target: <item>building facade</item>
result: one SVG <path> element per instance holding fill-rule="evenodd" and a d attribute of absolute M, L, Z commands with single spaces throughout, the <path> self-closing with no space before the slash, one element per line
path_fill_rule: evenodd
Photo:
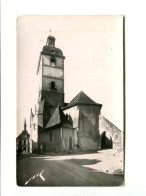
<path fill-rule="evenodd" d="M 30 153 L 30 147 L 31 143 L 30 139 L 30 135 L 26 129 L 26 119 L 24 122 L 24 130 L 22 132 L 16 139 L 17 147 L 16 145 L 17 149 L 17 153 L 19 154 L 23 153 L 22 154 Z"/>

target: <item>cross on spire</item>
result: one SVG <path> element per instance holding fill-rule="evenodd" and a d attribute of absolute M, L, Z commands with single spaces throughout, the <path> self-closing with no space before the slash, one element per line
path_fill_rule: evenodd
<path fill-rule="evenodd" d="M 49 26 L 49 33 L 51 37 L 52 34 L 52 26 Z"/>
<path fill-rule="evenodd" d="M 26 125 L 27 127 L 26 122 L 26 117 L 24 120 L 24 130 L 26 130 Z"/>
<path fill-rule="evenodd" d="M 49 33 L 50 31 L 50 35 L 52 35 L 52 32 L 50 27 Z"/>

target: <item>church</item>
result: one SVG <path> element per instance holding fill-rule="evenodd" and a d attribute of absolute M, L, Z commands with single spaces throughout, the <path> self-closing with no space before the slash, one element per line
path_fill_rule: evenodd
<path fill-rule="evenodd" d="M 30 130 L 32 143 L 30 151 L 33 152 L 37 151 L 39 153 L 47 153 L 51 152 L 56 153 L 60 153 L 90 151 L 97 151 L 101 149 L 113 148 L 114 149 L 119 149 L 123 148 L 123 132 L 107 119 L 101 115 L 102 104 L 97 103 L 82 91 L 81 91 L 72 99 L 70 103 L 64 103 L 65 96 L 64 89 L 64 67 L 65 57 L 61 49 L 57 48 L 55 45 L 55 36 L 48 36 L 46 44 L 42 49 L 40 55 L 37 69 L 38 83 L 38 102 L 35 106 L 34 112 L 31 108 L 30 121 Z"/>

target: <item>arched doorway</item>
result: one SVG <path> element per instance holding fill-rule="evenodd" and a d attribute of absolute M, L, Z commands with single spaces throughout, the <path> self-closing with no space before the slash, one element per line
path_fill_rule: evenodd
<path fill-rule="evenodd" d="M 72 150 L 72 137 L 70 135 L 69 140 L 69 150 Z"/>
<path fill-rule="evenodd" d="M 102 132 L 104 133 L 101 135 L 101 149 L 112 149 L 113 147 L 113 143 L 112 138 L 110 134 L 106 132 Z"/>

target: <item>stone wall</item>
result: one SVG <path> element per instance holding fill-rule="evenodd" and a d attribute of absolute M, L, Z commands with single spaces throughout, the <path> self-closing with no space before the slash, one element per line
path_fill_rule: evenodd
<path fill-rule="evenodd" d="M 43 153 L 48 152 L 52 152 L 56 153 L 63 152 L 68 152 L 69 150 L 69 139 L 71 136 L 72 140 L 72 150 L 75 149 L 74 144 L 74 129 L 62 127 L 58 128 L 56 128 L 48 131 L 42 132 L 40 134 L 40 145 L 42 145 L 42 149 Z"/>
<path fill-rule="evenodd" d="M 100 112 L 100 106 L 92 105 L 80 105 L 79 109 L 80 111 L 80 115 L 79 120 L 80 118 L 79 125 L 79 135 L 78 133 L 79 141 L 79 149 L 82 150 L 98 150 L 99 134 L 99 128 L 98 119 Z"/>
<path fill-rule="evenodd" d="M 45 66 L 43 66 L 43 73 L 42 71 L 43 76 L 47 76 L 61 78 L 63 79 L 63 69 L 59 68 L 52 67 L 50 66 L 51 67 Z"/>
<path fill-rule="evenodd" d="M 42 55 L 42 64 L 45 65 L 50 65 L 50 56 L 48 55 Z M 64 59 L 63 58 L 55 57 L 56 61 L 56 66 L 61 67 L 63 67 L 64 63 Z"/>
<path fill-rule="evenodd" d="M 62 140 L 62 152 L 68 152 L 68 151 L 76 149 L 75 145 L 73 144 L 75 144 L 75 140 L 74 129 L 68 128 L 63 127 L 62 130 L 62 138 L 61 136 Z M 72 149 L 69 149 L 69 140 L 70 136 L 72 139 Z"/>
<path fill-rule="evenodd" d="M 48 77 L 43 76 L 42 81 L 42 90 L 46 90 L 50 91 L 51 89 L 51 82 L 55 82 L 56 92 L 63 92 L 64 90 L 64 81 L 62 80 L 55 79 L 48 76 Z"/>
<path fill-rule="evenodd" d="M 72 119 L 74 129 L 75 128 L 76 128 L 78 137 L 78 141 L 77 141 L 79 149 L 80 150 L 98 150 L 99 142 L 99 126 L 98 119 L 100 112 L 101 107 L 97 105 L 91 105 L 83 104 L 81 105 L 75 106 L 71 108 L 64 110 L 64 113 L 70 115 Z"/>
<path fill-rule="evenodd" d="M 57 106 L 58 104 L 63 105 L 64 103 L 64 93 L 60 93 L 51 91 L 50 92 L 46 91 L 42 91 L 42 99 L 44 99 L 44 98 L 53 106 Z"/>
<path fill-rule="evenodd" d="M 42 145 L 42 151 L 45 152 L 60 152 L 61 145 L 60 144 L 60 138 L 61 128 L 57 128 L 49 131 L 43 132 L 41 134 L 41 138 L 40 145 Z"/>
<path fill-rule="evenodd" d="M 113 145 L 113 149 L 118 149 L 123 148 L 123 132 L 119 129 L 112 123 L 107 119 L 104 116 L 100 115 L 99 118 L 99 128 L 100 136 L 99 149 L 101 149 L 101 139 L 104 132 L 105 132 L 105 133 L 107 136 L 110 135 L 112 139 Z"/>

